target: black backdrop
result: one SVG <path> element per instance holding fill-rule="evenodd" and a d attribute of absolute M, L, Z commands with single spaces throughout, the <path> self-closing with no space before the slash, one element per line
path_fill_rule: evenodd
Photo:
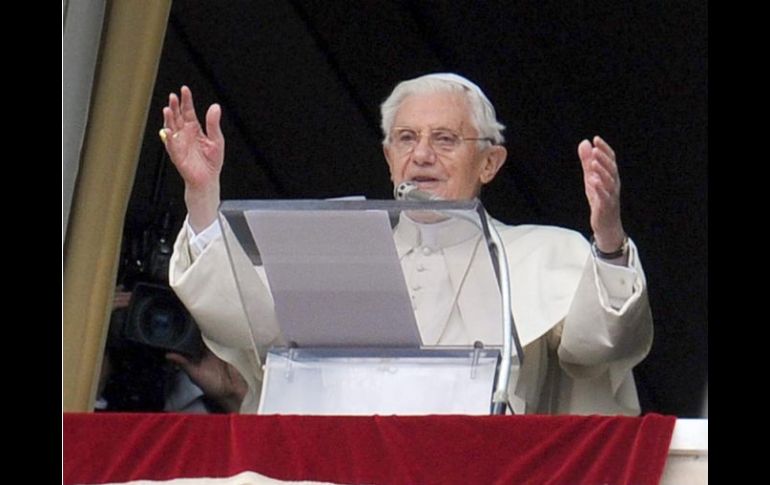
<path fill-rule="evenodd" d="M 191 86 L 200 116 L 213 101 L 222 104 L 227 157 L 222 175 L 222 198 L 318 198 L 357 194 L 373 198 L 390 198 L 391 188 L 380 144 L 379 105 L 398 81 L 430 72 L 455 71 L 478 83 L 491 99 L 506 130 L 508 161 L 500 174 L 481 196 L 488 211 L 507 223 L 558 224 L 591 235 L 576 146 L 580 140 L 600 133 L 617 151 L 621 177 L 624 227 L 637 243 L 646 272 L 655 324 L 655 341 L 649 357 L 635 370 L 643 410 L 691 417 L 700 415 L 707 376 L 707 19 L 706 2 L 572 1 L 428 1 L 336 2 L 296 0 L 214 2 L 174 0 L 125 228 L 127 242 L 166 219 L 172 234 L 181 224 L 184 213 L 181 181 L 166 158 L 157 134 L 168 94 L 184 84 Z"/>

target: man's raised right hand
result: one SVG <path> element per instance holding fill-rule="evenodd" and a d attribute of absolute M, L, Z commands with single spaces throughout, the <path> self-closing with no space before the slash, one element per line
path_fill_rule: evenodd
<path fill-rule="evenodd" d="M 197 233 L 204 229 L 216 220 L 220 199 L 220 184 L 219 179 L 224 159 L 225 141 L 220 127 L 221 107 L 217 104 L 211 105 L 206 114 L 206 132 L 204 133 L 196 114 L 190 89 L 186 86 L 181 87 L 181 102 L 175 93 L 170 93 L 168 106 L 163 108 L 164 126 L 160 133 L 170 158 L 185 182 L 185 202 L 189 216 L 188 220 L 193 229 Z"/>

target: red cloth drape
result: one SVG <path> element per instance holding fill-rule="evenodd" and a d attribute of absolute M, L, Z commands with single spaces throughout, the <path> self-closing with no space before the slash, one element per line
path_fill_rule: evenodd
<path fill-rule="evenodd" d="M 611 484 L 657 484 L 661 476 L 676 418 L 652 414 L 641 417 L 575 416 L 437 416 L 406 417 L 390 416 L 344 417 L 227 415 L 140 414 L 105 413 L 89 414 L 66 413 L 63 420 L 64 484 L 97 483 L 143 479 L 165 480 L 170 478 L 225 477 L 249 470 L 284 480 L 314 480 L 344 483 L 402 484 Z"/>

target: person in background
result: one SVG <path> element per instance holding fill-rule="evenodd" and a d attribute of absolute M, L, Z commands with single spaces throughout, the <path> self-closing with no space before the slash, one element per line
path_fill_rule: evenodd
<path fill-rule="evenodd" d="M 130 305 L 132 293 L 118 286 L 114 294 L 110 336 L 106 347 L 101 368 L 95 409 L 99 411 L 131 411 L 201 413 L 229 413 L 238 411 L 247 389 L 246 383 L 234 367 L 217 357 L 205 347 L 200 360 L 193 360 L 182 354 L 174 352 L 165 352 L 134 342 L 125 341 L 115 334 L 115 313 L 123 311 Z"/>

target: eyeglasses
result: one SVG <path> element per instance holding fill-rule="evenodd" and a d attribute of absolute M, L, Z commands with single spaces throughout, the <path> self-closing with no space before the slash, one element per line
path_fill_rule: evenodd
<path fill-rule="evenodd" d="M 494 139 L 487 137 L 464 137 L 453 131 L 446 129 L 430 130 L 428 138 L 430 145 L 434 150 L 445 153 L 450 153 L 456 150 L 462 142 L 471 141 L 485 141 L 493 143 Z M 421 138 L 421 133 L 410 128 L 395 128 L 390 138 L 391 145 L 395 147 L 398 152 L 405 153 L 411 152 L 419 143 Z"/>

